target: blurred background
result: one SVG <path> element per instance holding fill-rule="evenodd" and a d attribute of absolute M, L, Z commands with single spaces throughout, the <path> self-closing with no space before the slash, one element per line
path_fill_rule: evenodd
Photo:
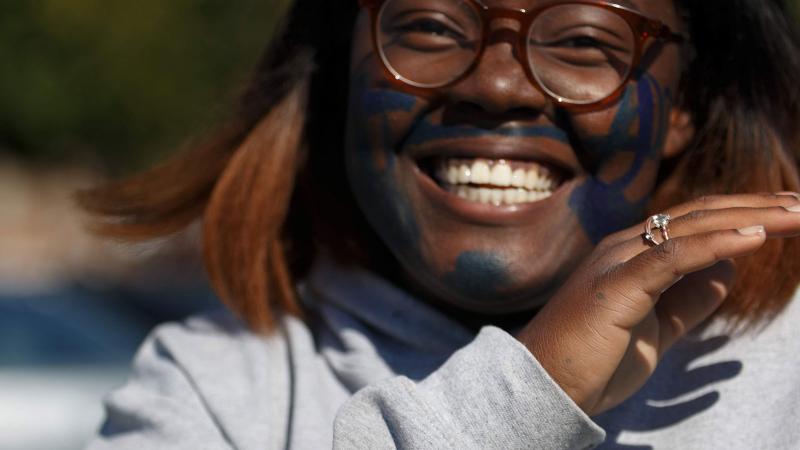
<path fill-rule="evenodd" d="M 216 306 L 216 300 L 207 285 L 197 255 L 197 228 L 170 239 L 137 246 L 102 241 L 87 235 L 81 226 L 85 219 L 74 207 L 70 197 L 74 191 L 148 166 L 172 153 L 189 138 L 200 135 L 229 111 L 285 7 L 286 0 L 137 0 L 5 0 L 0 3 L 0 199 L 0 450 L 81 449 L 102 421 L 101 396 L 125 381 L 131 357 L 144 336 L 157 324 Z"/>
<path fill-rule="evenodd" d="M 155 325 L 218 305 L 206 283 L 197 253 L 197 229 L 148 245 L 124 245 L 92 238 L 81 228 L 86 218 L 72 205 L 71 194 L 78 189 L 133 172 L 165 158 L 189 138 L 201 135 L 229 112 L 285 6 L 280 0 L 138 0 L 8 0 L 0 2 L 0 267 L 0 450 L 81 449 L 102 421 L 101 397 L 126 380 L 130 361 L 140 342 Z"/>

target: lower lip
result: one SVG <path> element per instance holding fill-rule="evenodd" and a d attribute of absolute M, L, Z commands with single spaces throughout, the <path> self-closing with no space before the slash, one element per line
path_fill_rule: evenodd
<path fill-rule="evenodd" d="M 561 204 L 576 183 L 574 178 L 563 183 L 548 198 L 533 202 L 499 206 L 474 202 L 462 198 L 441 188 L 437 183 L 412 162 L 414 173 L 423 193 L 435 204 L 452 214 L 468 221 L 484 225 L 508 225 L 523 224 L 540 215 L 547 209 L 557 204 Z"/>

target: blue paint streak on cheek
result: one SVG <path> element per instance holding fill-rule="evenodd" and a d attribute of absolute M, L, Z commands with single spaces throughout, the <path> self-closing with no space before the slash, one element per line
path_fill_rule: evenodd
<path fill-rule="evenodd" d="M 635 145 L 636 138 L 630 134 L 630 129 L 635 122 L 639 113 L 637 106 L 636 89 L 630 85 L 625 91 L 620 101 L 620 107 L 614 118 L 609 132 L 605 135 L 597 137 L 585 139 L 583 150 L 589 153 L 589 159 L 595 161 L 602 161 L 611 157 L 619 151 L 622 150 L 630 151 Z"/>
<path fill-rule="evenodd" d="M 433 141 L 440 140 L 467 138 L 494 137 L 541 137 L 551 139 L 566 144 L 569 140 L 567 134 L 561 129 L 550 126 L 517 127 L 511 128 L 484 129 L 476 127 L 462 126 L 443 126 L 425 121 L 421 121 L 412 131 L 405 142 L 406 146 L 414 146 Z"/>
<path fill-rule="evenodd" d="M 364 89 L 362 97 L 362 107 L 365 116 L 369 117 L 377 115 L 384 115 L 393 112 L 410 112 L 417 103 L 417 98 L 413 96 L 396 91 L 384 89 Z"/>
<path fill-rule="evenodd" d="M 591 241 L 597 243 L 607 235 L 629 226 L 642 218 L 650 193 L 645 194 L 637 201 L 629 201 L 625 195 L 625 189 L 637 178 L 647 160 L 657 160 L 664 138 L 665 128 L 656 129 L 654 114 L 658 106 L 659 116 L 665 115 L 665 99 L 657 104 L 653 97 L 654 90 L 658 96 L 662 97 L 662 88 L 652 77 L 645 75 L 639 81 L 635 89 L 631 85 L 622 98 L 620 108 L 608 135 L 599 138 L 586 140 L 585 147 L 590 151 L 596 152 L 596 157 L 600 158 L 600 167 L 619 152 L 634 152 L 634 158 L 631 165 L 619 179 L 608 182 L 592 177 L 585 183 L 577 188 L 570 198 L 570 205 Z M 638 134 L 634 126 L 638 117 Z M 663 118 L 659 117 L 659 125 L 663 122 Z"/>
<path fill-rule="evenodd" d="M 367 87 L 366 77 L 354 77 L 349 107 L 347 148 L 346 153 L 348 178 L 359 205 L 372 226 L 396 256 L 402 259 L 419 259 L 420 232 L 409 200 L 396 179 L 395 150 L 396 138 L 392 132 L 390 113 L 412 112 L 418 100 L 412 96 L 393 91 Z M 382 168 L 377 164 L 375 154 L 382 154 L 387 164 Z"/>
<path fill-rule="evenodd" d="M 363 90 L 360 106 L 361 108 L 362 127 L 368 126 L 370 119 L 381 122 L 380 149 L 383 153 L 383 158 L 387 163 L 387 169 L 393 169 L 396 157 L 396 151 L 403 137 L 396 134 L 392 127 L 391 115 L 395 113 L 404 113 L 411 114 L 418 101 L 416 97 L 396 91 L 385 89 L 369 88 Z M 371 146 L 366 143 L 362 148 L 366 149 Z"/>
<path fill-rule="evenodd" d="M 501 288 L 510 284 L 510 277 L 507 271 L 505 262 L 498 256 L 490 252 L 474 251 L 460 253 L 456 261 L 456 266 L 454 271 L 445 275 L 443 280 L 447 286 L 466 297 L 478 301 L 491 301 Z"/>
<path fill-rule="evenodd" d="M 655 158 L 661 147 L 654 145 L 654 127 L 655 103 L 653 97 L 653 92 L 659 90 L 654 84 L 650 77 L 645 77 L 638 83 L 639 115 L 639 131 L 638 138 L 635 149 L 636 153 L 636 170 L 629 173 L 635 176 L 635 174 L 645 158 Z"/>

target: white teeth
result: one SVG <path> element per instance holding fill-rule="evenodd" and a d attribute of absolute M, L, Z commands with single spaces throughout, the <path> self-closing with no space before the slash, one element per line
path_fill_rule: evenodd
<path fill-rule="evenodd" d="M 529 190 L 531 190 L 537 188 L 538 180 L 539 180 L 538 173 L 534 171 L 528 171 L 526 179 L 525 187 Z"/>
<path fill-rule="evenodd" d="M 511 185 L 512 171 L 510 167 L 506 162 L 501 160 L 493 166 L 491 171 L 490 184 L 497 186 L 506 187 Z"/>
<path fill-rule="evenodd" d="M 462 164 L 458 169 L 458 183 L 465 184 L 470 183 L 472 170 L 467 164 Z"/>
<path fill-rule="evenodd" d="M 539 201 L 551 196 L 552 192 L 538 191 L 529 191 L 524 189 L 514 188 L 502 189 L 482 188 L 478 188 L 463 186 L 457 187 L 450 187 L 449 191 L 454 194 L 463 199 L 473 202 L 485 204 L 490 204 L 495 206 L 510 205 Z"/>
<path fill-rule="evenodd" d="M 459 169 L 457 166 L 451 165 L 447 167 L 446 178 L 447 182 L 450 184 L 458 184 L 459 180 Z"/>
<path fill-rule="evenodd" d="M 512 187 L 525 188 L 529 190 L 553 190 L 557 184 L 554 177 L 546 167 L 530 163 L 524 163 L 533 167 L 527 170 L 520 167 L 515 168 L 503 159 L 493 162 L 489 160 L 476 160 L 471 164 L 464 162 L 454 162 L 446 161 L 438 167 L 437 176 L 440 181 L 450 184 L 459 184 L 463 185 L 474 184 L 483 184 L 498 187 Z"/>
<path fill-rule="evenodd" d="M 489 184 L 491 179 L 490 169 L 487 163 L 482 161 L 477 161 L 472 165 L 470 182 L 474 184 Z"/>
<path fill-rule="evenodd" d="M 492 204 L 498 206 L 502 204 L 503 204 L 504 196 L 504 190 L 498 189 L 491 189 L 491 198 Z"/>
<path fill-rule="evenodd" d="M 502 190 L 503 194 L 503 200 L 505 204 L 513 204 L 517 203 L 517 190 L 515 189 L 505 189 L 507 190 Z"/>
<path fill-rule="evenodd" d="M 530 202 L 540 201 L 549 197 L 552 195 L 552 192 L 540 191 L 530 191 L 527 195 L 527 200 Z"/>
<path fill-rule="evenodd" d="M 514 170 L 511 179 L 511 185 L 519 188 L 524 187 L 526 182 L 527 174 L 525 170 L 521 168 Z"/>
<path fill-rule="evenodd" d="M 485 204 L 486 204 L 490 203 L 492 194 L 492 190 L 487 188 L 479 188 L 478 190 L 477 188 L 479 195 L 479 202 Z"/>
<path fill-rule="evenodd" d="M 500 206 L 539 201 L 551 196 L 556 187 L 560 184 L 549 168 L 532 162 L 511 162 L 504 160 L 489 160 L 483 159 L 467 160 L 445 159 L 437 168 L 437 177 L 447 190 L 461 198 L 469 201 Z"/>

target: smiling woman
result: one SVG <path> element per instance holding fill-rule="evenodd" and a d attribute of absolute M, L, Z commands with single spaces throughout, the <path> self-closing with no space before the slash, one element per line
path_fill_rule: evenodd
<path fill-rule="evenodd" d="M 296 0 L 282 30 L 268 49 L 237 115 L 206 144 L 144 174 L 80 195 L 82 206 L 98 215 L 97 231 L 117 238 L 148 239 L 174 232 L 202 217 L 206 263 L 213 284 L 229 310 L 162 327 L 141 348 L 130 383 L 107 399 L 108 419 L 93 448 L 179 447 L 260 448 L 517 448 L 579 448 L 627 445 L 686 448 L 792 448 L 800 445 L 795 385 L 800 347 L 792 326 L 800 317 L 800 304 L 791 300 L 800 279 L 800 181 L 798 175 L 800 100 L 800 40 L 782 1 L 647 1 L 375 0 L 332 2 Z M 705 370 L 691 368 L 702 356 Z"/>

